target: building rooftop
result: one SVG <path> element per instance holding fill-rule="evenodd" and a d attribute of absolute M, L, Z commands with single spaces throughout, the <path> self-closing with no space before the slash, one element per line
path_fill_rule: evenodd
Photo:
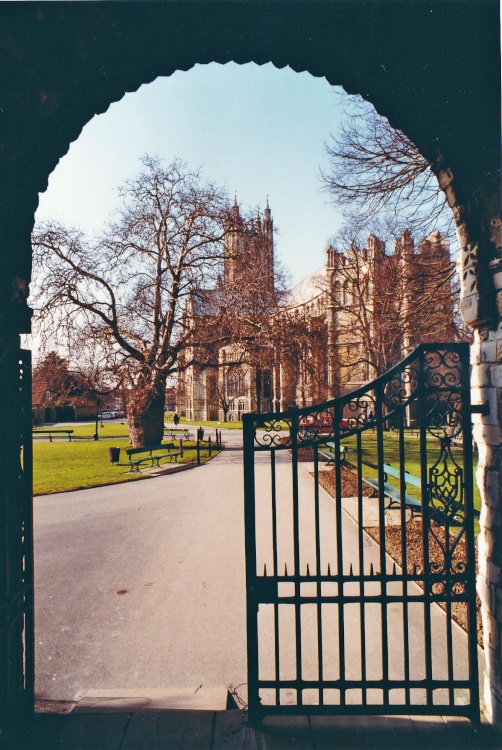
<path fill-rule="evenodd" d="M 326 287 L 326 268 L 324 266 L 307 277 L 294 286 L 286 296 L 285 301 L 286 306 L 291 307 L 299 306 L 307 303 L 322 294 Z"/>

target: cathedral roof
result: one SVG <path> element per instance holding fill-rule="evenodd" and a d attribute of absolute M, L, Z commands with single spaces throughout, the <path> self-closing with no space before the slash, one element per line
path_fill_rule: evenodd
<path fill-rule="evenodd" d="M 288 307 L 294 307 L 306 304 L 317 297 L 325 291 L 326 287 L 326 268 L 324 266 L 295 285 L 286 296 L 285 302 Z"/>

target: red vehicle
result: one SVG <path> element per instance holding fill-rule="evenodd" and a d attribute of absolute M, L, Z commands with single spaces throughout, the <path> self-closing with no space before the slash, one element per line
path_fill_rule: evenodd
<path fill-rule="evenodd" d="M 333 425 L 333 418 L 329 412 L 322 412 L 318 413 L 310 414 L 301 418 L 299 425 L 299 433 L 300 437 L 308 438 L 312 438 L 318 435 L 327 435 L 331 434 Z"/>

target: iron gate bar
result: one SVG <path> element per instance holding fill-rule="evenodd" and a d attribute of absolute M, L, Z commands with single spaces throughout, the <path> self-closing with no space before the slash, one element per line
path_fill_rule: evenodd
<path fill-rule="evenodd" d="M 479 719 L 479 694 L 477 670 L 471 415 L 469 381 L 469 350 L 466 344 L 422 344 L 395 368 L 358 390 L 327 403 L 281 413 L 244 415 L 244 447 L 249 715 L 256 722 L 268 714 L 369 713 L 465 715 L 475 721 Z M 418 421 L 420 463 L 421 533 L 421 563 L 409 558 L 407 494 L 408 462 L 414 451 L 404 434 L 412 418 Z M 257 532 L 265 523 L 258 517 L 255 496 L 255 452 L 270 455 L 270 513 L 272 565 L 262 564 L 263 573 L 258 572 Z M 376 558 L 363 527 L 367 498 L 363 495 L 365 442 L 370 431 L 377 445 L 376 479 L 368 482 L 376 487 L 377 526 L 380 544 Z M 351 548 L 343 530 L 348 518 L 343 512 L 341 444 L 349 437 L 355 442 L 355 462 L 357 526 Z M 279 528 L 284 526 L 284 506 L 280 484 L 286 467 L 276 463 L 276 451 L 289 451 L 291 470 L 291 521 L 287 523 L 293 544 L 293 561 L 279 556 Z M 335 491 L 334 504 L 327 506 L 319 489 L 319 444 L 333 442 Z M 455 655 L 460 642 L 452 627 L 452 604 L 466 608 L 468 621 L 467 674 L 457 674 Z M 260 677 L 260 641 L 266 643 L 266 621 L 258 622 L 260 606 L 272 605 L 273 626 L 271 631 L 273 680 Z M 387 557 L 387 497 L 393 502 L 399 497 L 397 514 L 401 552 L 400 566 Z M 346 617 L 348 605 L 357 607 L 359 642 L 354 646 L 360 675 L 356 680 L 348 671 L 347 634 L 356 632 Z M 298 450 L 304 447 L 313 448 L 313 493 L 300 492 Z M 389 621 L 391 605 L 397 605 L 401 619 L 396 632 L 402 632 L 402 659 L 398 677 L 390 670 L 390 656 L 396 648 Z M 367 670 L 375 649 L 367 647 L 374 627 L 368 606 L 377 606 L 380 625 L 380 674 L 376 677 Z M 398 489 L 388 485 L 384 465 L 394 459 L 386 434 L 393 424 L 397 434 Z M 316 647 L 315 679 L 304 671 L 304 644 Z M 445 642 L 441 674 L 436 675 L 433 632 Z M 286 639 L 280 622 L 288 607 L 292 608 L 294 638 Z M 412 666 L 411 653 L 418 639 L 423 650 L 423 675 L 417 674 L 415 659 Z M 451 452 L 452 437 L 463 436 L 463 469 Z M 337 631 L 336 660 L 325 651 L 330 636 Z M 432 610 L 433 603 L 440 603 L 446 609 L 445 628 Z M 284 677 L 283 657 L 294 661 L 293 677 Z M 432 537 L 441 549 L 441 560 L 429 558 Z M 423 609 L 423 628 L 417 631 L 416 607 Z M 425 701 L 418 701 L 415 690 L 424 691 Z M 326 519 L 332 515 L 335 527 L 326 528 Z M 443 691 L 442 702 L 434 702 L 437 691 Z M 379 702 L 374 702 L 371 691 L 379 690 Z M 294 704 L 282 692 L 293 691 Z M 260 488 L 260 505 L 268 499 Z M 293 585 L 293 592 L 283 590 L 283 584 Z M 324 585 L 335 584 L 335 589 L 328 592 Z M 458 546 L 465 538 L 465 554 Z M 325 691 L 337 691 L 335 699 Z"/>

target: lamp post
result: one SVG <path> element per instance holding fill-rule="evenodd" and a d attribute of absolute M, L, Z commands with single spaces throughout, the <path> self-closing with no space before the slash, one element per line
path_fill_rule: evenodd
<path fill-rule="evenodd" d="M 99 396 L 97 392 L 96 393 L 96 410 L 95 425 L 95 429 L 94 440 L 98 442 L 99 436 L 98 430 L 99 424 L 98 426 L 99 420 Z"/>

